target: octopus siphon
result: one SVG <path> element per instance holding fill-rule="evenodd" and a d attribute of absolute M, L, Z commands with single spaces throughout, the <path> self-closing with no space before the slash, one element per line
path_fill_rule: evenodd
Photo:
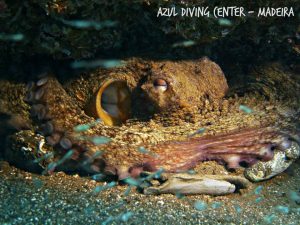
<path fill-rule="evenodd" d="M 166 61 L 155 61 L 132 58 L 124 61 L 123 66 L 106 69 L 99 69 L 72 77 L 66 81 L 48 72 L 26 86 L 6 83 L 1 91 L 10 93 L 12 89 L 20 90 L 12 101 L 7 99 L 1 100 L 2 108 L 11 108 L 12 102 L 18 101 L 18 110 L 10 110 L 12 124 L 24 124 L 23 120 L 27 121 L 29 129 L 21 129 L 9 136 L 4 156 L 8 160 L 31 169 L 41 168 L 48 173 L 59 170 L 70 171 L 78 171 L 88 174 L 102 174 L 105 178 L 109 177 L 123 181 L 129 178 L 137 179 L 142 176 L 165 172 L 167 176 L 159 187 L 149 187 L 144 193 L 156 194 L 181 191 L 186 194 L 204 193 L 213 194 L 223 194 L 235 192 L 236 186 L 247 186 L 248 179 L 252 181 L 259 181 L 270 178 L 285 170 L 289 165 L 299 157 L 299 135 L 293 119 L 297 117 L 299 101 L 293 94 L 300 88 L 295 83 L 293 74 L 283 69 L 281 65 L 276 63 L 254 70 L 252 74 L 256 81 L 242 88 L 243 94 L 239 96 L 239 87 L 229 89 L 224 73 L 216 63 L 205 57 L 197 60 Z M 240 171 L 240 168 L 247 168 L 242 170 L 245 175 L 240 176 L 229 174 L 233 171 Z M 267 168 L 273 168 L 269 174 L 265 173 Z M 186 174 L 194 168 L 195 174 Z M 25 163 L 24 156 L 31 160 Z M 275 89 L 274 82 L 280 84 Z M 208 163 L 215 166 L 209 168 Z M 23 99 L 14 100 L 23 96 Z"/>

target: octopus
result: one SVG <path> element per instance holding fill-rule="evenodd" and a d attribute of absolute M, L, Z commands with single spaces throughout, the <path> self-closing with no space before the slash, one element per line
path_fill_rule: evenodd
<path fill-rule="evenodd" d="M 291 73 L 283 72 L 282 66 L 276 63 L 254 71 L 253 76 L 257 81 L 243 88 L 245 93 L 239 97 L 239 87 L 230 89 L 223 71 L 216 63 L 205 57 L 197 60 L 168 61 L 170 60 L 155 61 L 133 58 L 127 60 L 119 67 L 89 71 L 65 80 L 50 73 L 43 74 L 26 86 L 6 83 L 2 91 L 10 93 L 14 91 L 13 100 L 5 99 L 0 102 L 4 108 L 9 108 L 8 119 L 2 122 L 2 127 L 11 127 L 18 131 L 9 136 L 4 156 L 8 160 L 27 168 L 42 168 L 48 173 L 59 170 L 70 171 L 80 171 L 86 174 L 101 174 L 105 177 L 125 181 L 129 178 L 136 179 L 142 176 L 165 173 L 169 175 L 162 180 L 163 185 L 149 188 L 144 192 L 153 194 L 170 192 L 222 194 L 235 192 L 235 186 L 248 186 L 248 180 L 259 181 L 273 177 L 284 170 L 299 157 L 299 135 L 293 118 L 297 118 L 299 102 L 294 94 L 299 88 Z M 239 171 L 239 168 L 245 168 L 243 177 L 228 175 L 227 170 Z M 215 163 L 216 167 L 211 171 L 205 166 L 207 162 Z M 186 174 L 193 169 L 198 172 L 202 170 L 202 175 Z M 20 128 L 26 120 L 27 128 Z M 12 149 L 22 149 L 22 155 L 18 152 Z M 274 168 L 267 175 L 267 168 Z M 11 111 L 13 102 L 16 109 Z M 24 156 L 32 160 L 24 161 Z M 283 80 L 289 87 L 282 85 Z M 274 83 L 279 83 L 276 90 Z"/>

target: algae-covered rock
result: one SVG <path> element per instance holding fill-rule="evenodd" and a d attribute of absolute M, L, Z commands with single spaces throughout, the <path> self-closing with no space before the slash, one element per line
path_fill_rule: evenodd
<path fill-rule="evenodd" d="M 117 55 L 139 54 L 148 50 L 155 50 L 181 46 L 175 43 L 182 41 L 190 41 L 196 45 L 212 43 L 221 39 L 226 39 L 225 48 L 217 47 L 220 49 L 229 51 L 233 54 L 243 55 L 245 61 L 250 57 L 245 57 L 245 52 L 252 56 L 254 52 L 261 52 L 261 50 L 279 49 L 287 44 L 283 41 L 290 36 L 294 36 L 297 28 L 299 7 L 296 0 L 282 3 L 281 1 L 269 2 L 258 1 L 246 3 L 239 0 L 231 1 L 207 1 L 203 0 L 185 1 L 149 1 L 145 0 L 129 1 L 118 0 L 106 1 L 98 1 L 86 0 L 82 1 L 60 0 L 39 0 L 14 1 L 0 0 L 0 7 L 1 29 L 0 50 L 4 61 L 15 60 L 25 55 L 29 56 L 39 54 L 47 55 L 52 58 L 67 59 L 91 58 L 97 56 L 103 57 Z M 243 7 L 247 10 L 253 10 L 257 11 L 259 7 L 293 7 L 294 16 L 288 17 L 259 17 L 246 15 L 241 17 L 215 18 L 212 13 L 215 6 L 232 6 Z M 210 16 L 189 17 L 185 16 L 157 16 L 160 7 L 165 8 L 175 7 L 178 12 L 183 8 L 204 7 L 209 7 Z M 270 41 L 273 43 L 271 48 L 266 44 Z M 212 53 L 208 48 L 206 54 Z"/>

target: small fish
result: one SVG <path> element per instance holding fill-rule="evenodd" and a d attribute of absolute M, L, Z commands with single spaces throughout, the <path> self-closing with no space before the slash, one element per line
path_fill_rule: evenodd
<path fill-rule="evenodd" d="M 106 225 L 114 221 L 117 221 L 126 222 L 132 217 L 133 213 L 131 212 L 128 212 L 120 214 L 119 215 L 115 217 L 111 216 L 108 217 L 105 221 L 100 224 L 105 225 Z"/>
<path fill-rule="evenodd" d="M 296 208 L 294 208 L 293 211 L 297 213 L 300 213 L 300 207 Z"/>
<path fill-rule="evenodd" d="M 93 136 L 95 137 L 91 137 L 89 138 L 91 142 L 92 142 L 96 145 L 106 144 L 112 141 L 111 140 L 111 139 L 107 137 L 103 136 Z"/>
<path fill-rule="evenodd" d="M 194 208 L 200 211 L 202 211 L 206 209 L 207 208 L 207 204 L 205 202 L 201 201 L 196 201 L 194 204 Z"/>
<path fill-rule="evenodd" d="M 88 215 L 92 214 L 94 211 L 95 210 L 94 207 L 90 206 L 86 208 L 85 207 L 84 212 L 87 216 Z"/>
<path fill-rule="evenodd" d="M 272 214 L 265 216 L 263 219 L 266 223 L 273 224 L 274 220 L 276 219 L 276 215 Z"/>
<path fill-rule="evenodd" d="M 86 68 L 94 68 L 99 67 L 107 69 L 110 68 L 119 67 L 124 65 L 124 61 L 120 60 L 95 60 L 89 61 L 84 60 L 80 61 L 76 61 L 70 64 L 73 69 Z"/>
<path fill-rule="evenodd" d="M 8 34 L 0 33 L 0 41 L 8 41 L 19 42 L 23 40 L 25 38 L 23 34 L 19 33 L 15 34 Z"/>
<path fill-rule="evenodd" d="M 195 170 L 191 169 L 187 171 L 188 174 L 193 175 L 197 173 Z"/>
<path fill-rule="evenodd" d="M 189 135 L 188 136 L 188 137 L 192 137 L 198 134 L 203 134 L 205 132 L 206 128 L 201 128 L 199 129 L 193 133 Z"/>
<path fill-rule="evenodd" d="M 132 187 L 130 184 L 125 191 L 124 194 L 124 196 L 128 196 L 132 188 Z"/>
<path fill-rule="evenodd" d="M 239 111 L 240 110 L 248 114 L 254 113 L 252 112 L 254 111 L 250 108 L 244 105 L 240 105 L 239 107 Z"/>
<path fill-rule="evenodd" d="M 157 171 L 156 172 L 154 175 L 154 178 L 157 179 L 161 178 L 162 173 L 165 171 L 163 168 L 161 168 Z"/>
<path fill-rule="evenodd" d="M 263 191 L 263 186 L 259 185 L 261 186 L 256 187 L 254 191 L 255 194 L 257 195 L 261 194 L 262 189 Z"/>
<path fill-rule="evenodd" d="M 61 21 L 66 25 L 76 28 L 81 29 L 87 29 L 91 28 L 97 30 L 98 30 L 109 27 L 113 27 L 117 25 L 118 23 L 115 21 L 108 20 L 100 22 L 88 20 L 66 20 L 62 19 Z"/>
<path fill-rule="evenodd" d="M 289 194 L 289 198 L 294 202 L 298 204 L 300 204 L 300 196 L 297 192 L 293 191 L 290 191 Z"/>
<path fill-rule="evenodd" d="M 120 219 L 122 222 L 126 222 L 132 217 L 133 213 L 131 212 L 127 212 L 125 213 L 120 216 Z"/>
<path fill-rule="evenodd" d="M 57 167 L 62 164 L 67 160 L 71 158 L 74 153 L 74 150 L 69 150 L 59 161 L 55 162 L 51 162 L 43 172 L 43 174 L 50 173 L 52 173 L 56 168 Z"/>
<path fill-rule="evenodd" d="M 261 197 L 257 197 L 259 198 L 256 198 L 255 202 L 258 203 L 262 201 L 264 199 Z"/>
<path fill-rule="evenodd" d="M 43 181 L 37 178 L 33 178 L 32 183 L 33 181 L 34 186 L 38 189 L 40 189 L 43 185 Z"/>
<path fill-rule="evenodd" d="M 134 186 L 138 187 L 141 183 L 142 182 L 138 180 L 131 177 L 128 177 L 122 180 L 122 181 L 132 186 Z"/>
<path fill-rule="evenodd" d="M 221 207 L 222 205 L 222 203 L 220 202 L 213 202 L 211 206 L 213 209 L 216 209 Z"/>
<path fill-rule="evenodd" d="M 74 131 L 77 132 L 82 132 L 86 131 L 90 129 L 90 125 L 88 124 L 83 124 L 81 125 L 76 125 L 78 126 L 74 127 Z"/>
<path fill-rule="evenodd" d="M 148 151 L 145 147 L 140 146 L 142 147 L 138 147 L 138 151 L 142 153 L 148 154 L 149 153 L 149 149 Z"/>
<path fill-rule="evenodd" d="M 94 194 L 96 194 L 102 191 L 103 190 L 104 190 L 103 186 L 96 186 L 93 191 Z"/>
<path fill-rule="evenodd" d="M 175 195 L 177 198 L 178 199 L 183 199 L 185 197 L 181 192 L 177 191 L 175 194 Z"/>
<path fill-rule="evenodd" d="M 102 191 L 106 190 L 115 186 L 116 186 L 117 183 L 113 181 L 111 182 L 106 185 L 102 186 L 96 186 L 93 191 L 94 194 L 96 194 Z"/>
<path fill-rule="evenodd" d="M 74 153 L 74 150 L 70 149 L 72 150 L 70 150 L 57 162 L 57 166 L 62 164 L 67 160 L 71 158 Z"/>
<path fill-rule="evenodd" d="M 85 166 L 92 163 L 97 157 L 101 156 L 104 152 L 104 151 L 99 150 L 101 151 L 96 151 L 93 155 L 84 161 L 82 162 L 82 166 Z"/>
<path fill-rule="evenodd" d="M 281 213 L 286 214 L 288 214 L 290 210 L 289 211 L 289 207 L 281 205 L 277 205 L 279 206 L 276 206 L 276 210 Z"/>
<path fill-rule="evenodd" d="M 221 31 L 222 37 L 223 37 L 227 36 L 230 32 L 228 29 L 225 29 Z"/>
<path fill-rule="evenodd" d="M 59 49 L 61 52 L 68 56 L 71 56 L 71 51 L 67 49 Z"/>
<path fill-rule="evenodd" d="M 42 174 L 44 175 L 48 173 L 52 173 L 55 169 L 57 167 L 57 163 L 55 162 L 51 162 L 43 172 Z"/>
<path fill-rule="evenodd" d="M 242 212 L 242 208 L 240 206 L 236 205 L 234 207 L 237 213 L 241 213 Z"/>
<path fill-rule="evenodd" d="M 91 176 L 91 180 L 92 179 L 96 181 L 102 181 L 105 177 L 105 175 L 100 173 L 101 174 L 95 174 Z"/>
<path fill-rule="evenodd" d="M 111 211 L 115 209 L 119 208 L 125 205 L 126 203 L 125 204 L 124 200 L 122 200 L 117 203 L 107 208 L 107 211 Z"/>
<path fill-rule="evenodd" d="M 48 153 L 41 157 L 34 160 L 33 162 L 36 163 L 40 163 L 40 162 L 48 159 L 53 157 L 55 155 L 53 154 L 55 153 L 51 152 L 49 153 Z"/>
<path fill-rule="evenodd" d="M 156 158 L 159 157 L 157 154 L 150 151 L 144 147 L 143 146 L 139 146 L 141 147 L 138 147 L 138 151 L 141 153 L 150 155 Z"/>
<path fill-rule="evenodd" d="M 196 44 L 196 42 L 192 40 L 186 40 L 188 41 L 178 42 L 173 44 L 172 47 L 172 48 L 181 47 L 190 47 Z"/>
<path fill-rule="evenodd" d="M 114 217 L 110 216 L 106 219 L 106 220 L 101 223 L 102 225 L 106 225 L 114 221 Z"/>
<path fill-rule="evenodd" d="M 76 132 L 84 132 L 88 130 L 94 126 L 102 120 L 98 119 L 95 121 L 95 122 L 87 124 L 80 124 L 74 127 L 73 130 Z"/>
<path fill-rule="evenodd" d="M 156 172 L 149 175 L 142 180 L 146 180 L 149 181 L 153 179 L 158 179 L 162 176 L 161 175 L 164 171 L 163 167 L 162 169 L 161 167 L 160 169 L 156 171 Z"/>
<path fill-rule="evenodd" d="M 95 159 L 96 158 L 99 156 L 101 156 L 104 152 L 101 150 L 98 151 L 97 150 L 91 158 Z"/>
<path fill-rule="evenodd" d="M 232 22 L 228 19 L 222 18 L 217 20 L 219 21 L 218 22 L 220 26 L 232 26 Z"/>

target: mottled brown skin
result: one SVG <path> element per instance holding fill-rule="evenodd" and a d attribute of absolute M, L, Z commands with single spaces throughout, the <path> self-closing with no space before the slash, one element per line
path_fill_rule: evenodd
<path fill-rule="evenodd" d="M 70 148 L 76 152 L 60 169 L 69 170 L 79 169 L 92 173 L 102 172 L 109 175 L 116 175 L 120 180 L 129 175 L 136 176 L 143 171 L 154 171 L 162 167 L 171 172 L 186 170 L 195 167 L 200 161 L 213 160 L 226 164 L 232 168 L 236 168 L 242 160 L 252 166 L 258 159 L 267 160 L 272 159 L 272 147 L 280 146 L 287 141 L 287 136 L 276 129 L 263 128 L 272 124 L 278 119 L 276 112 L 265 112 L 264 105 L 256 104 L 257 98 L 222 100 L 228 88 L 224 75 L 218 65 L 205 58 L 197 61 L 161 62 L 144 61 L 133 59 L 129 60 L 125 67 L 106 70 L 98 70 L 90 74 L 85 74 L 81 77 L 69 81 L 63 85 L 53 76 L 42 77 L 41 79 L 29 86 L 26 100 L 31 106 L 31 116 L 37 127 L 36 131 L 44 135 L 48 145 L 53 147 L 58 156 L 63 156 Z M 151 105 L 153 110 L 148 116 L 151 117 L 154 112 L 164 113 L 162 117 L 156 116 L 148 122 L 128 122 L 122 127 L 109 127 L 100 123 L 85 132 L 78 134 L 72 129 L 79 124 L 92 123 L 96 119 L 88 116 L 88 105 L 91 99 L 103 81 L 109 78 L 124 79 L 133 93 L 133 102 L 138 105 Z M 207 126 L 208 119 L 214 122 L 207 134 L 224 133 L 220 135 L 207 136 L 200 138 L 187 139 L 187 135 L 201 126 Z M 90 137 L 94 135 L 101 135 L 110 137 L 113 141 L 105 145 L 97 146 L 87 140 L 79 140 L 82 135 Z M 248 103 L 257 109 L 257 114 L 247 115 L 237 111 L 239 104 L 244 101 L 249 101 Z M 153 90 L 153 80 L 158 78 L 166 80 L 168 85 L 164 95 Z M 137 150 L 137 146 L 144 146 L 154 154 L 141 153 Z M 94 153 L 104 148 L 104 154 L 94 159 Z M 235 132 L 229 131 L 250 126 L 254 128 Z M 181 109 L 168 114 L 170 108 Z M 90 159 L 94 160 L 83 166 L 83 163 Z M 160 143 L 160 141 L 174 140 L 169 142 Z M 226 121 L 233 117 L 235 118 L 227 123 Z M 190 115 L 195 120 L 190 122 Z M 133 111 L 142 108 L 134 107 Z M 147 110 L 141 115 L 147 115 Z M 189 109 L 187 115 L 185 109 Z M 219 128 L 213 126 L 219 124 Z M 168 130 L 168 126 L 173 129 Z"/>
<path fill-rule="evenodd" d="M 73 157 L 74 161 L 79 162 L 91 157 L 91 155 L 99 148 L 86 141 L 82 141 L 76 140 L 76 134 L 74 134 L 73 129 L 77 124 L 85 124 L 93 122 L 94 118 L 89 117 L 89 104 L 95 93 L 106 79 L 116 79 L 126 81 L 133 94 L 133 102 L 154 107 L 152 113 L 177 109 L 187 108 L 198 105 L 206 99 L 212 99 L 220 102 L 228 88 L 225 77 L 219 66 L 206 58 L 197 61 L 169 62 L 160 63 L 150 62 L 141 62 L 137 60 L 129 60 L 126 67 L 106 71 L 102 70 L 98 71 L 94 74 L 90 75 L 90 79 L 78 79 L 72 82 L 66 84 L 64 89 L 54 77 L 44 77 L 34 85 L 30 87 L 26 98 L 27 102 L 31 104 L 31 114 L 35 120 L 39 125 L 39 131 L 46 136 L 47 143 L 54 147 L 56 150 L 62 154 L 71 148 L 76 149 L 76 153 Z M 118 144 L 113 143 L 106 147 L 106 154 L 99 160 L 98 165 L 94 164 L 88 171 L 99 172 L 109 168 L 110 172 L 121 174 L 127 174 L 130 169 L 141 164 L 149 164 L 145 160 L 154 161 L 144 154 L 137 152 L 136 149 L 131 150 L 131 156 L 123 155 Z M 161 94 L 159 100 L 155 102 L 153 96 L 154 90 L 154 80 L 157 79 L 158 71 L 158 66 L 161 70 L 160 78 L 168 81 L 168 87 L 164 96 Z M 102 135 L 102 128 L 99 128 L 88 135 Z M 183 92 L 180 90 L 188 90 L 189 88 L 190 92 Z M 120 165 L 120 159 L 125 161 Z M 78 99 L 79 104 L 73 99 Z M 100 73 L 106 73 L 107 77 Z M 69 97 L 67 91 L 71 93 Z M 146 79 L 146 82 L 140 82 Z M 113 151 L 117 151 L 116 155 Z M 134 67 L 135 70 L 130 69 Z"/>
<path fill-rule="evenodd" d="M 189 108 L 202 105 L 205 99 L 209 99 L 217 103 L 219 103 L 226 93 L 228 89 L 227 81 L 221 69 L 218 65 L 207 58 L 203 58 L 199 60 L 173 62 L 169 61 L 152 63 L 151 68 L 145 82 L 141 87 L 146 94 L 146 96 L 150 101 L 154 107 L 154 111 L 158 112 L 176 110 L 184 108 Z M 154 86 L 155 80 L 161 79 L 166 81 L 166 91 L 157 90 Z"/>

